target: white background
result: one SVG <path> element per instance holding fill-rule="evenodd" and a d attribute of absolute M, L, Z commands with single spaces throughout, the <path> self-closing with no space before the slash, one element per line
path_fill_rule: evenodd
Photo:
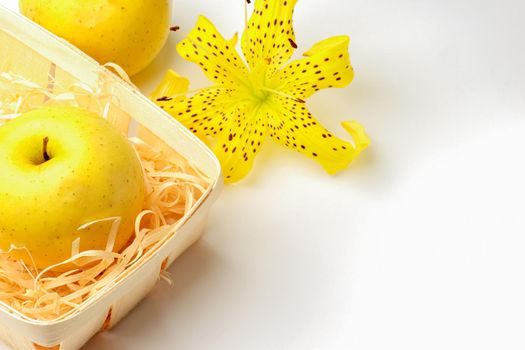
<path fill-rule="evenodd" d="M 305 51 L 313 43 L 331 35 L 348 34 L 352 37 L 351 53 L 357 77 L 348 89 L 319 92 L 307 104 L 318 118 L 339 135 L 345 136 L 338 124 L 343 119 L 357 119 L 365 125 L 373 141 L 372 147 L 348 170 L 332 178 L 311 160 L 268 143 L 258 158 L 252 175 L 245 181 L 226 188 L 212 212 L 206 236 L 172 266 L 173 286 L 160 282 L 155 291 L 115 329 L 92 340 L 86 349 L 353 349 L 525 349 L 525 165 L 525 1 L 514 0 L 300 0 L 295 19 L 299 51 Z M 148 93 L 170 66 L 192 78 L 194 88 L 207 84 L 197 68 L 177 57 L 174 46 L 190 29 L 199 13 L 205 13 L 227 37 L 243 28 L 243 0 L 199 1 L 175 0 L 173 23 L 183 29 L 173 35 L 157 62 L 134 80 Z M 16 0 L 0 0 L 2 4 L 16 9 Z"/>

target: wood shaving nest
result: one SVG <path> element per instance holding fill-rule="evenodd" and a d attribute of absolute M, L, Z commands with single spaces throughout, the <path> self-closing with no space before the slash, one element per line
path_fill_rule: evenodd
<path fill-rule="evenodd" d="M 165 241 L 175 233 L 177 226 L 207 189 L 209 185 L 209 179 L 185 159 L 173 152 L 169 154 L 149 145 L 137 138 L 129 138 L 141 160 L 145 174 L 146 198 L 143 211 L 136 218 L 134 237 L 122 252 L 113 252 L 111 249 L 118 227 L 119 218 L 106 218 L 115 222 L 108 234 L 107 250 L 78 252 L 79 240 L 72 243 L 72 257 L 61 264 L 77 267 L 65 272 L 55 272 L 50 268 L 40 271 L 33 266 L 28 266 L 21 260 L 15 260 L 10 256 L 10 251 L 26 248 L 13 246 L 6 252 L 0 251 L 0 306 L 27 319 L 38 320 L 56 320 L 75 313 L 80 306 L 112 286 L 159 248 Z M 111 93 L 111 85 L 115 80 L 101 78 L 99 86 L 95 89 L 78 82 L 64 87 L 50 75 L 48 84 L 43 86 L 14 74 L 3 72 L 0 76 L 0 126 L 24 112 L 39 107 L 60 104 L 64 104 L 82 107 L 88 105 L 90 109 L 106 117 L 110 109 L 110 104 L 118 104 Z"/>

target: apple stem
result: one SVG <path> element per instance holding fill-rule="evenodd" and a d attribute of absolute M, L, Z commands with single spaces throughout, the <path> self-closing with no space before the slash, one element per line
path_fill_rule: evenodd
<path fill-rule="evenodd" d="M 43 155 L 44 161 L 49 161 L 50 159 L 50 158 L 47 152 L 47 147 L 49 140 L 49 138 L 48 137 L 44 137 L 43 142 Z"/>

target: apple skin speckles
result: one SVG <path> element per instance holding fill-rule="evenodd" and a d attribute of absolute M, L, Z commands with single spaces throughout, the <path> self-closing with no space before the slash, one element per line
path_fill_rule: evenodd
<path fill-rule="evenodd" d="M 134 75 L 143 69 L 153 60 L 164 45 L 170 31 L 170 13 L 168 0 L 112 0 L 69 1 L 59 0 L 20 0 L 20 11 L 26 16 L 52 32 L 64 38 L 98 61 L 102 64 L 109 62 L 117 63 L 130 75 Z"/>
<path fill-rule="evenodd" d="M 39 268 L 60 262 L 70 257 L 72 243 L 77 237 L 81 238 L 81 250 L 104 249 L 111 223 L 106 222 L 91 226 L 82 231 L 77 231 L 78 227 L 88 222 L 109 217 L 121 216 L 122 220 L 116 244 L 116 250 L 120 250 L 132 235 L 135 218 L 142 209 L 145 194 L 143 173 L 138 157 L 127 139 L 102 118 L 85 110 L 69 107 L 53 107 L 29 112 L 0 127 L 0 249 L 7 250 L 11 244 L 24 245 L 30 250 Z M 43 163 L 41 158 L 42 140 L 45 136 L 49 138 L 48 147 L 51 158 Z M 28 258 L 20 255 L 22 259 Z"/>

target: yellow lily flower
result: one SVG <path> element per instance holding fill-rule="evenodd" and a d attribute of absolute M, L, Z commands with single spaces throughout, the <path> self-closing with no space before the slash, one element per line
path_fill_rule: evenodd
<path fill-rule="evenodd" d="M 321 89 L 347 86 L 354 76 L 348 53 L 349 36 L 337 36 L 326 39 L 316 44 L 304 54 L 305 58 L 287 63 L 297 46 L 292 25 L 292 15 L 297 0 L 255 0 L 254 11 L 242 36 L 241 46 L 246 62 L 242 59 L 236 49 L 237 35 L 229 40 L 225 39 L 207 18 L 200 16 L 195 26 L 186 38 L 176 48 L 182 57 L 199 65 L 205 73 L 216 85 L 201 90 L 190 98 L 178 98 L 187 88 L 187 81 L 170 71 L 153 96 L 157 104 L 176 118 L 203 140 L 216 139 L 213 149 L 221 162 L 226 182 L 234 182 L 243 178 L 250 172 L 255 157 L 266 137 L 270 136 L 275 142 L 297 151 L 319 162 L 329 174 L 333 174 L 347 167 L 368 144 L 369 140 L 361 125 L 356 122 L 344 122 L 343 126 L 353 138 L 353 144 L 337 138 L 320 124 L 305 107 L 305 99 Z"/>

